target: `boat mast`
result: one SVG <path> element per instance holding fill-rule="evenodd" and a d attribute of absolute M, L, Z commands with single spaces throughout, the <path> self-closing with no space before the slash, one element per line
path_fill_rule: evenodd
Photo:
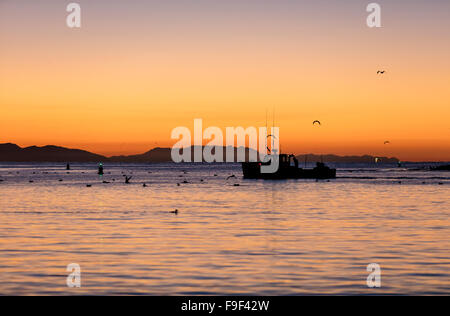
<path fill-rule="evenodd" d="M 269 154 L 271 154 L 271 150 L 269 150 L 269 145 L 267 141 L 268 135 L 270 135 L 268 129 L 268 110 L 266 107 L 266 137 L 265 141 L 266 149 L 267 150 Z"/>
<path fill-rule="evenodd" d="M 273 112 L 273 123 L 271 135 L 272 134 L 274 133 L 275 119 L 275 107 L 274 105 Z M 274 145 L 274 141 L 275 139 L 273 134 L 272 136 L 272 144 L 271 151 L 273 151 Z"/>

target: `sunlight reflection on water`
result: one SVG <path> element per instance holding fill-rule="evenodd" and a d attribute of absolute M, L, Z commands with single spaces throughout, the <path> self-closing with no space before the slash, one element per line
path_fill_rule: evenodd
<path fill-rule="evenodd" d="M 149 294 L 153 295 L 216 294 L 292 295 L 301 294 L 379 294 L 383 293 L 414 294 L 450 293 L 450 233 L 449 174 L 418 171 L 369 170 L 338 170 L 338 176 L 348 177 L 327 182 L 299 180 L 272 182 L 225 179 L 232 174 L 241 175 L 239 165 L 210 165 L 206 166 L 161 164 L 143 166 L 131 165 L 106 166 L 104 178 L 99 178 L 93 165 L 77 165 L 68 173 L 58 165 L 0 165 L 0 229 L 0 294 Z M 82 289 L 66 288 L 66 266 L 71 263 L 79 263 L 82 270 Z M 368 263 L 379 263 L 382 269 L 382 289 L 369 289 L 366 285 Z M 124 184 L 123 174 L 134 176 L 129 185 Z M 178 216 L 169 212 L 179 209 Z M 185 180 L 190 183 L 177 185 Z"/>

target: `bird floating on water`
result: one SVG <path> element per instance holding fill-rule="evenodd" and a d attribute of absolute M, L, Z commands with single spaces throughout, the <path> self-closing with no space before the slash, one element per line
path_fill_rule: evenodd
<path fill-rule="evenodd" d="M 170 213 L 177 215 L 178 215 L 179 212 L 177 208 L 175 211 L 171 211 Z"/>

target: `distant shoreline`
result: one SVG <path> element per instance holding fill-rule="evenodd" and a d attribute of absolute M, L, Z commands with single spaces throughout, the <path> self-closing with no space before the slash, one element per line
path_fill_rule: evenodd
<path fill-rule="evenodd" d="M 122 165 L 156 165 L 160 164 L 191 165 L 233 165 L 242 163 L 240 162 L 216 162 L 210 163 L 186 162 L 176 163 L 172 161 L 160 162 L 132 162 L 102 161 L 104 160 L 95 162 L 91 161 L 50 161 L 4 161 L 0 159 L 0 165 L 15 164 L 40 164 L 44 165 L 49 164 L 60 164 L 65 167 L 68 162 L 71 165 L 75 165 L 79 164 L 82 165 L 87 164 L 96 165 L 101 162 L 104 164 Z M 397 167 L 397 163 L 381 163 L 377 164 L 373 163 L 357 162 L 332 162 L 326 162 L 326 164 L 335 165 L 364 165 L 372 167 L 385 167 L 390 166 Z M 411 162 L 407 161 L 401 163 L 403 167 L 412 166 L 426 166 L 433 167 L 443 165 L 450 165 L 450 160 L 449 162 L 443 161 L 435 161 L 415 162 Z M 308 167 L 310 167 L 317 162 L 315 161 L 307 161 Z M 300 163 L 299 167 L 303 168 L 304 164 Z"/>
<path fill-rule="evenodd" d="M 4 144 L 0 144 L 0 162 L 13 163 L 27 162 L 34 163 L 42 162 L 45 163 L 97 163 L 101 162 L 118 163 L 168 163 L 172 162 L 171 155 L 171 148 L 154 148 L 142 154 L 123 156 L 116 156 L 108 157 L 79 149 L 73 149 L 57 146 L 50 145 L 41 147 L 33 146 L 23 148 L 15 144 L 9 143 Z M 322 155 L 318 154 L 302 154 L 297 156 L 301 166 L 305 161 L 309 163 L 321 161 L 328 163 L 356 163 L 375 164 L 376 157 L 380 164 L 397 164 L 400 160 L 394 157 L 384 157 L 368 155 L 364 155 L 358 156 L 354 155 L 350 156 L 343 156 L 331 154 Z M 405 162 L 404 163 L 422 163 L 424 164 L 449 163 L 445 161 L 423 162 Z M 249 155 L 250 149 L 246 148 L 246 158 Z M 234 148 L 235 153 L 238 148 Z"/>

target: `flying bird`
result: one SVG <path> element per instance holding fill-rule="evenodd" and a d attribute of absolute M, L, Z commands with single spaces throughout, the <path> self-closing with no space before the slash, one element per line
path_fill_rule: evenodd
<path fill-rule="evenodd" d="M 313 123 L 313 125 L 317 124 L 321 125 L 321 122 L 319 120 L 315 120 Z"/>
<path fill-rule="evenodd" d="M 384 71 L 379 71 L 381 70 L 377 71 L 377 74 L 383 74 L 386 72 Z"/>
<path fill-rule="evenodd" d="M 231 178 L 236 178 L 236 176 L 234 175 L 232 175 L 226 178 L 228 179 L 225 180 L 229 180 Z"/>
<path fill-rule="evenodd" d="M 391 144 L 390 141 L 386 141 L 385 140 L 384 145 Z"/>

